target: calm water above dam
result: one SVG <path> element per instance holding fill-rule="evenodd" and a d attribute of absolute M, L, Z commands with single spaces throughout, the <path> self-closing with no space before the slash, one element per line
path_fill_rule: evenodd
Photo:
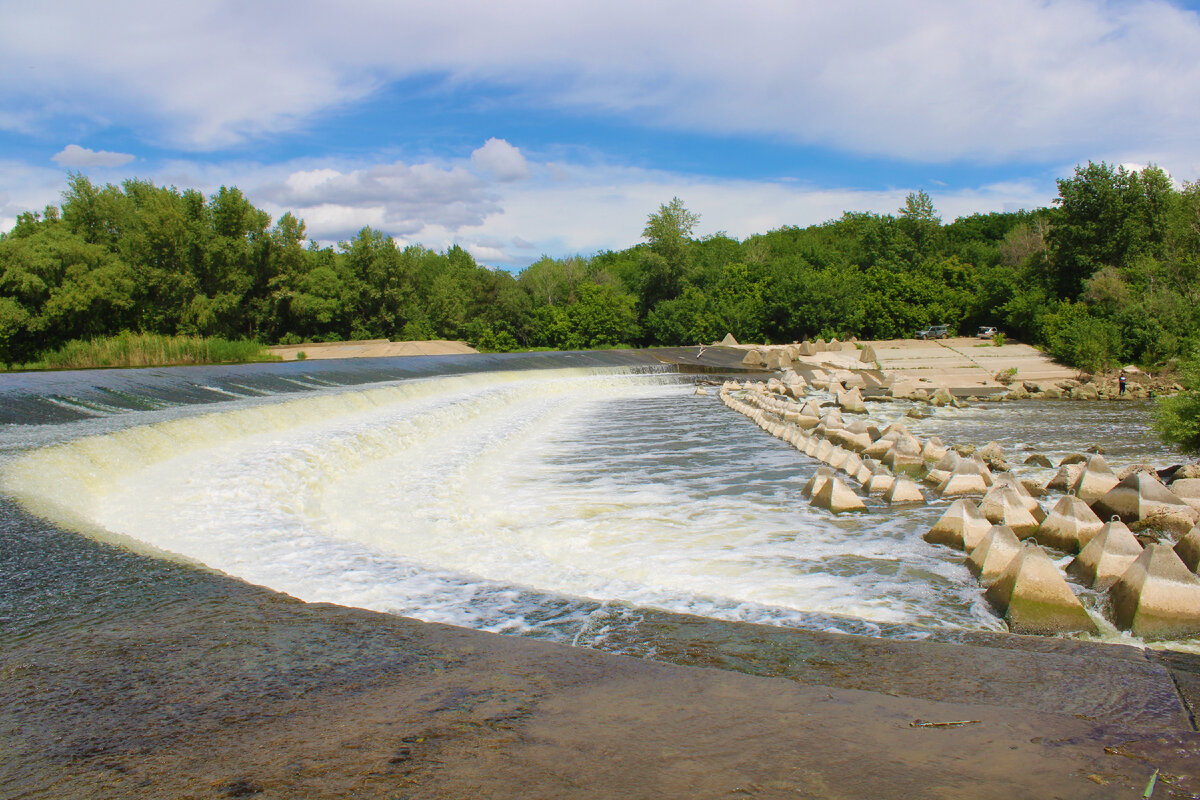
<path fill-rule="evenodd" d="M 105 403 L 90 375 L 57 376 L 51 393 L 28 377 L 8 414 L 31 416 L 0 431 L 4 493 L 52 525 L 6 503 L 0 617 L 14 636 L 131 609 L 105 603 L 104 581 L 124 586 L 121 604 L 157 604 L 204 589 L 200 565 L 307 600 L 362 607 L 433 621 L 651 655 L 655 644 L 638 633 L 642 609 L 654 608 L 721 619 L 910 638 L 1003 628 L 957 555 L 920 539 L 947 503 L 892 511 L 876 500 L 867 514 L 840 519 L 809 506 L 799 492 L 817 464 L 708 397 L 693 396 L 693 378 L 612 355 L 610 363 L 577 364 L 568 358 L 476 359 L 483 372 L 446 375 L 413 361 L 412 376 L 397 381 L 384 367 L 358 366 L 351 380 L 324 367 L 249 367 L 232 379 L 174 370 L 137 375 L 138 385 L 104 389 L 116 402 Z M 1116 466 L 1140 460 L 1165 465 L 1180 458 L 1156 442 L 1148 427 L 1150 408 L 1130 404 L 1012 403 L 937 410 L 929 420 L 909 421 L 912 431 L 960 444 L 998 440 L 1016 464 L 1032 449 L 1056 458 L 1096 443 Z M 872 406 L 875 417 L 901 418 L 907 403 Z"/>

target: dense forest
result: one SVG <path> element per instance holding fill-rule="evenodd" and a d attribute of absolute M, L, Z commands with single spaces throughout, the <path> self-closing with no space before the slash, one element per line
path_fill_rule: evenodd
<path fill-rule="evenodd" d="M 459 246 L 440 253 L 415 245 L 401 248 L 386 234 L 365 227 L 353 240 L 322 248 L 306 240 L 304 222 L 287 213 L 274 222 L 233 187 L 209 196 L 138 180 L 100 187 L 81 175 L 71 175 L 61 206 L 21 215 L 12 231 L 0 237 L 0 362 L 23 363 L 70 341 L 126 331 L 252 339 L 267 343 L 373 338 L 466 340 L 483 350 L 709 343 L 730 332 L 743 341 L 793 341 L 815 336 L 902 337 L 935 322 L 969 333 L 978 325 L 995 325 L 1012 337 L 1044 347 L 1060 360 L 1094 371 L 1130 361 L 1155 367 L 1196 351 L 1200 301 L 1200 183 L 1178 187 L 1157 167 L 1136 171 L 1090 162 L 1062 181 L 1053 207 L 1029 212 L 978 214 L 943 224 L 926 193 L 914 193 L 894 215 L 851 213 L 819 225 L 783 228 L 739 241 L 722 234 L 693 238 L 699 217 L 676 198 L 649 215 L 640 245 L 585 257 L 543 258 L 517 274 L 481 266 Z"/>

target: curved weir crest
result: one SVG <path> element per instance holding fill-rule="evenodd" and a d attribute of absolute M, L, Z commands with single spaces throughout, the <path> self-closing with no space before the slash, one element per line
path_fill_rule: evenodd
<path fill-rule="evenodd" d="M 795 499 L 812 468 L 789 448 L 767 441 L 672 374 L 608 368 L 505 371 L 404 381 L 348 391 L 326 391 L 255 400 L 235 408 L 131 427 L 28 451 L 5 465 L 2 488 L 32 510 L 65 526 L 150 547 L 307 600 L 352 605 L 460 625 L 563 639 L 605 635 L 595 613 L 606 604 L 650 606 L 720 618 L 869 632 L 875 623 L 999 629 L 961 566 L 941 559 L 911 532 L 912 520 L 885 514 L 849 522 L 828 518 Z"/>

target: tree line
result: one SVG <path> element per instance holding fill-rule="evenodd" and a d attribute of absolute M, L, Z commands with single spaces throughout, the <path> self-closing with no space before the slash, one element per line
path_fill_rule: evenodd
<path fill-rule="evenodd" d="M 418 245 L 399 247 L 390 236 L 369 228 L 332 248 L 307 241 L 304 223 L 289 213 L 274 221 L 231 187 L 210 196 L 137 180 L 99 187 L 78 173 L 70 177 L 61 205 L 23 214 L 0 242 L 0 362 L 23 363 L 68 342 L 122 332 L 208 336 L 276 343 L 368 338 L 465 340 L 484 350 L 697 344 L 732 334 L 741 341 L 780 342 L 816 337 L 896 338 L 939 322 L 969 333 L 978 325 L 997 325 L 1009 335 L 1043 347 L 1060 360 L 1093 371 L 1128 362 L 1157 366 L 1197 351 L 1200 302 L 1200 184 L 1177 186 L 1156 166 L 1137 171 L 1091 161 L 1058 183 L 1059 194 L 1051 208 L 973 215 L 942 223 L 927 193 L 913 193 L 895 214 L 849 213 L 815 226 L 782 228 L 739 240 L 724 234 L 694 237 L 699 217 L 676 198 L 649 215 L 640 244 L 587 257 L 543 258 L 518 273 L 481 266 L 460 246 L 439 253 Z"/>

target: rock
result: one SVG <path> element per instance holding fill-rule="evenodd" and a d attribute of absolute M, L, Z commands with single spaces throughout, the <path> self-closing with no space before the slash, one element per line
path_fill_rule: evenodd
<path fill-rule="evenodd" d="M 832 476 L 813 496 L 811 505 L 829 510 L 836 514 L 857 511 L 865 511 L 865 505 L 857 495 L 836 476 Z"/>
<path fill-rule="evenodd" d="M 1071 486 L 1076 482 L 1083 469 L 1082 464 L 1068 464 L 1060 467 L 1057 473 L 1045 486 L 1045 491 L 1060 491 L 1065 492 L 1069 491 Z"/>
<path fill-rule="evenodd" d="M 929 399 L 930 404 L 939 407 L 950 405 L 954 404 L 954 398 L 945 387 L 938 387 Z"/>
<path fill-rule="evenodd" d="M 1200 572 L 1200 526 L 1197 526 L 1184 535 L 1175 546 L 1175 552 L 1192 573 Z"/>
<path fill-rule="evenodd" d="M 1100 395 L 1098 388 L 1093 384 L 1088 383 L 1072 390 L 1072 398 L 1085 401 L 1094 401 L 1099 399 Z"/>
<path fill-rule="evenodd" d="M 1113 585 L 1110 591 L 1114 623 L 1141 638 L 1189 638 L 1200 634 L 1200 583 L 1169 545 L 1150 543 Z"/>
<path fill-rule="evenodd" d="M 1072 495 L 1065 495 L 1054 506 L 1035 534 L 1037 541 L 1041 544 L 1069 553 L 1076 553 L 1090 542 L 1093 537 L 1104 527 L 1104 523 L 1087 504 Z"/>
<path fill-rule="evenodd" d="M 1025 459 L 1024 464 L 1026 465 L 1044 468 L 1052 468 L 1053 466 L 1052 462 L 1046 457 L 1040 454 L 1033 454 Z"/>
<path fill-rule="evenodd" d="M 1009 467 L 1002 450 L 997 442 L 991 441 L 978 450 L 977 454 L 987 465 L 991 470 L 1008 471 Z"/>
<path fill-rule="evenodd" d="M 1173 475 L 1173 480 L 1200 478 L 1200 464 L 1193 463 L 1181 466 Z"/>
<path fill-rule="evenodd" d="M 1117 519 L 1104 526 L 1068 565 L 1067 572 L 1075 576 L 1092 588 L 1103 590 L 1112 585 L 1136 559 L 1142 553 L 1142 547 L 1127 526 Z"/>
<path fill-rule="evenodd" d="M 943 515 L 923 537 L 930 544 L 943 544 L 962 550 L 970 551 L 977 545 L 991 528 L 991 524 L 979 511 L 977 507 L 971 500 L 960 499 L 954 501 Z"/>
<path fill-rule="evenodd" d="M 1088 456 L 1076 453 L 1077 454 L 1070 454 L 1063 458 L 1059 463 L 1059 467 L 1075 464 L 1085 464 L 1088 460 Z"/>
<path fill-rule="evenodd" d="M 1109 468 L 1102 455 L 1097 454 L 1088 459 L 1075 482 L 1070 487 L 1074 494 L 1090 505 L 1116 486 L 1119 481 Z"/>
<path fill-rule="evenodd" d="M 971 550 L 966 562 L 968 569 L 985 585 L 989 585 L 1004 572 L 1010 562 L 1021 551 L 1021 544 L 1012 530 L 1004 525 L 993 525 L 976 546 Z"/>
<path fill-rule="evenodd" d="M 1136 472 L 1128 476 L 1091 504 L 1098 515 L 1105 518 L 1115 515 L 1127 523 L 1168 515 L 1190 518 L 1194 525 L 1198 516 L 1197 511 L 1168 489 L 1157 479 L 1157 475 Z"/>
<path fill-rule="evenodd" d="M 1026 506 L 1023 499 L 1013 487 L 1008 485 L 997 485 L 992 487 L 979 503 L 979 511 L 994 524 L 1008 526 L 1019 538 L 1025 538 L 1036 533 L 1040 523 Z"/>
<path fill-rule="evenodd" d="M 1086 448 L 1086 452 L 1093 454 L 1099 454 L 1103 455 L 1105 453 L 1105 449 L 1099 445 L 1093 444 Z"/>
<path fill-rule="evenodd" d="M 1189 505 L 1195 509 L 1200 510 L 1200 478 L 1175 478 L 1168 487 L 1171 492 Z"/>
<path fill-rule="evenodd" d="M 1144 473 L 1158 478 L 1158 470 L 1154 465 L 1146 463 L 1139 463 L 1124 467 L 1119 471 L 1115 473 L 1119 481 L 1124 479 L 1136 473 Z"/>
<path fill-rule="evenodd" d="M 988 600 L 1005 619 L 1013 633 L 1049 635 L 1072 632 L 1098 633 L 1098 629 L 1053 562 L 1037 544 L 1026 542 L 985 594 Z"/>
<path fill-rule="evenodd" d="M 914 482 L 905 478 L 897 478 L 884 496 L 885 501 L 891 505 L 916 503 L 925 504 L 925 498 L 918 485 Z"/>

